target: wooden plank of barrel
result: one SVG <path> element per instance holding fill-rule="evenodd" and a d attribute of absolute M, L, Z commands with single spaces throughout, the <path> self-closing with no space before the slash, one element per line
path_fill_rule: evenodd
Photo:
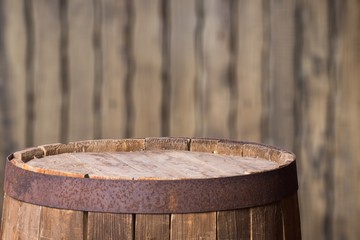
<path fill-rule="evenodd" d="M 271 147 L 258 144 L 215 139 L 159 138 L 140 139 L 100 140 L 75 142 L 67 144 L 52 144 L 24 150 L 12 154 L 7 160 L 2 225 L 2 239 L 184 239 L 301 239 L 297 192 L 297 182 L 295 156 L 291 153 Z"/>

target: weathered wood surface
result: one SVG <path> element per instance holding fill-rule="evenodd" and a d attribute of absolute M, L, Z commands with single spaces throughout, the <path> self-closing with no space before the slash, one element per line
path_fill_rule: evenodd
<path fill-rule="evenodd" d="M 179 239 L 183 240 L 188 239 L 201 239 L 216 240 L 216 212 L 206 213 L 172 214 L 171 216 L 171 220 L 170 239 L 172 240 Z"/>
<path fill-rule="evenodd" d="M 95 8 L 94 3 L 97 1 L 78 0 L 72 1 L 67 1 L 67 10 L 66 14 L 68 23 L 67 27 L 68 47 L 67 65 L 68 71 L 67 81 L 68 87 L 66 92 L 68 104 L 68 130 L 68 137 L 73 140 L 91 139 L 94 138 L 94 119 L 102 116 L 94 109 L 95 85 L 95 81 L 99 81 L 95 77 L 95 58 L 100 56 L 95 56 L 97 47 L 94 41 L 95 35 L 97 34 L 94 30 L 94 23 L 100 19 L 95 19 Z M 102 91 L 99 88 L 95 91 Z"/>
<path fill-rule="evenodd" d="M 333 152 L 331 152 L 334 147 L 333 131 L 334 131 L 333 100 L 335 96 L 331 89 L 334 87 L 329 71 L 330 43 L 328 39 L 330 32 L 330 28 L 327 24 L 329 11 L 327 11 L 329 2 L 325 1 L 309 1 L 306 0 L 297 2 L 303 10 L 299 25 L 300 24 L 309 26 L 306 28 L 302 29 L 302 39 L 297 40 L 302 42 L 301 51 L 299 54 L 299 65 L 295 67 L 301 74 L 298 78 L 297 83 L 300 96 L 297 101 L 298 107 L 298 115 L 299 127 L 297 137 L 297 142 L 298 158 L 305 160 L 300 162 L 299 167 L 303 174 L 299 177 L 303 187 L 302 192 L 308 196 L 308 201 L 304 201 L 300 199 L 302 207 L 316 214 L 310 215 L 303 214 L 303 227 L 309 231 L 304 231 L 303 237 L 306 239 L 312 238 L 313 233 L 321 229 L 325 230 L 325 239 L 329 239 L 331 234 L 330 229 L 331 224 L 330 217 L 333 211 L 331 191 L 329 189 L 333 190 L 333 179 L 328 176 L 333 170 Z M 308 160 L 313 159 L 313 164 Z"/>
<path fill-rule="evenodd" d="M 235 115 L 236 120 L 234 126 L 236 133 L 235 137 L 239 139 L 244 139 L 252 141 L 261 141 L 262 129 L 262 115 L 264 111 L 262 104 L 263 95 L 262 92 L 263 83 L 265 78 L 262 73 L 263 68 L 263 64 L 264 32 L 263 8 L 261 0 L 249 1 L 245 0 L 241 0 L 234 6 L 236 14 L 236 20 L 233 34 L 236 41 L 235 45 L 234 70 L 237 85 L 233 86 L 236 90 L 237 99 Z"/>
<path fill-rule="evenodd" d="M 100 31 L 102 55 L 103 62 L 99 64 L 103 73 L 101 77 L 102 82 L 101 91 L 101 99 L 98 98 L 101 117 L 98 119 L 102 127 L 96 131 L 109 138 L 116 138 L 126 134 L 127 108 L 126 96 L 127 92 L 126 85 L 127 76 L 129 75 L 128 62 L 129 64 L 129 53 L 128 30 L 130 22 L 129 15 L 131 14 L 128 10 L 127 1 L 109 0 L 101 0 L 101 19 L 102 23 Z"/>
<path fill-rule="evenodd" d="M 173 136 L 195 136 L 196 122 L 195 116 L 196 112 L 196 98 L 194 90 L 196 82 L 196 76 L 197 62 L 195 46 L 196 40 L 194 36 L 197 24 L 197 14 L 194 0 L 183 0 L 185 1 L 172 0 L 169 7 L 170 23 L 170 32 L 169 34 L 170 48 L 169 52 L 170 56 L 169 75 L 170 81 L 169 104 L 170 108 L 169 115 L 169 134 Z M 187 114 L 182 113 L 187 112 Z"/>
<path fill-rule="evenodd" d="M 2 220 L 2 239 L 38 239 L 40 233 L 40 229 L 41 207 L 30 204 L 17 201 L 5 195 L 4 202 L 4 206 Z M 17 226 L 12 228 L 6 227 L 4 226 Z"/>
<path fill-rule="evenodd" d="M 226 177 L 252 174 L 276 169 L 280 166 L 278 163 L 258 158 L 235 156 L 223 156 L 215 154 L 184 151 L 145 151 L 121 153 L 67 153 L 31 160 L 24 164 L 20 164 L 22 168 L 32 171 L 51 174 L 82 177 L 86 175 L 91 178 L 112 179 L 133 179 L 137 180 L 144 179 L 170 179 L 174 180 L 179 179 L 200 179 Z"/>
<path fill-rule="evenodd" d="M 217 213 L 217 239 L 221 240 L 230 239 L 251 239 L 250 232 L 250 223 L 251 225 L 250 216 L 250 209 L 241 209 L 237 210 L 223 211 Z"/>
<path fill-rule="evenodd" d="M 359 27 L 360 19 L 360 1 L 348 1 L 346 4 L 342 2 L 343 12 L 336 8 L 332 9 L 342 17 L 333 22 L 337 25 L 333 43 L 336 50 L 332 64 L 331 72 L 335 82 L 336 91 L 335 108 L 334 119 L 335 117 L 335 158 L 333 162 L 333 176 L 328 176 L 332 181 L 334 192 L 331 193 L 334 198 L 330 201 L 332 209 L 329 221 L 331 221 L 330 229 L 333 239 L 357 239 L 360 235 L 360 229 L 356 223 L 359 221 L 360 209 L 360 195 L 356 183 L 359 183 L 360 179 L 359 169 L 360 169 L 359 155 L 360 137 L 360 121 L 358 121 L 360 114 L 360 53 L 360 31 Z"/>
<path fill-rule="evenodd" d="M 258 240 L 283 240 L 282 219 L 280 205 L 276 203 L 271 205 L 261 206 L 250 209 L 250 216 L 251 220 L 250 231 L 251 239 Z"/>
<path fill-rule="evenodd" d="M 85 238 L 89 240 L 106 239 L 116 239 L 133 240 L 133 230 L 134 232 L 133 225 L 134 227 L 133 220 L 133 214 L 119 214 L 103 213 L 99 213 L 89 212 L 87 218 L 87 238 Z"/>
<path fill-rule="evenodd" d="M 161 136 L 162 126 L 162 57 L 162 43 L 161 0 L 137 0 L 133 1 L 132 12 L 133 16 L 132 45 L 132 49 L 134 69 L 132 79 L 130 79 L 132 86 L 132 108 L 131 130 L 132 136 L 137 137 Z"/>
<path fill-rule="evenodd" d="M 70 239 L 83 239 L 83 212 L 67 210 L 62 210 L 44 207 L 21 202 L 6 196 L 4 202 L 4 211 L 2 223 L 2 239 Z"/>
<path fill-rule="evenodd" d="M 170 215 L 168 214 L 153 214 L 155 215 L 149 214 L 137 214 L 136 216 L 135 231 L 135 239 L 133 240 L 149 239 L 162 240 L 168 240 L 169 238 L 170 220 L 169 221 Z"/>
<path fill-rule="evenodd" d="M 297 194 L 295 194 L 282 200 L 280 204 L 282 215 L 283 235 L 285 239 L 301 239 L 300 223 L 298 198 Z M 291 222 L 295 224 L 291 225 L 287 223 Z"/>
<path fill-rule="evenodd" d="M 65 142 L 81 139 L 171 135 L 176 136 L 214 136 L 271 143 L 294 151 L 298 156 L 300 188 L 299 196 L 304 239 L 357 239 L 360 230 L 355 224 L 360 221 L 359 195 L 356 191 L 360 167 L 357 160 L 359 153 L 359 80 L 359 2 L 355 0 L 343 1 L 276 0 L 266 1 L 233 0 L 225 1 L 188 0 L 156 1 L 105 0 L 83 1 L 2 0 L 0 4 L 0 155 L 3 160 L 7 154 L 25 147 L 54 142 Z"/>
<path fill-rule="evenodd" d="M 200 100 L 200 103 L 203 107 L 202 124 L 202 129 L 201 136 L 212 137 L 221 137 L 229 138 L 231 129 L 227 123 L 230 110 L 230 94 L 231 82 L 229 73 L 230 53 L 232 50 L 230 47 L 230 1 L 205 0 L 202 7 L 203 15 L 202 44 L 201 42 L 202 52 L 202 59 L 203 71 L 200 80 L 203 86 L 199 90 L 203 92 L 203 96 Z"/>

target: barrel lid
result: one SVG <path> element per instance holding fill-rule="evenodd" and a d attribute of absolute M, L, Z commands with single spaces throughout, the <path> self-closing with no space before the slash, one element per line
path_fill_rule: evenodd
<path fill-rule="evenodd" d="M 279 164 L 275 162 L 253 157 L 234 156 L 200 152 L 168 150 L 150 150 L 148 151 L 120 152 L 94 152 L 66 153 L 39 158 L 35 158 L 19 166 L 24 169 L 36 172 L 64 176 L 82 177 L 86 176 L 90 178 L 103 179 L 144 180 L 165 180 L 196 179 L 203 179 L 238 176 L 271 170 L 279 168 Z"/>
<path fill-rule="evenodd" d="M 258 144 L 217 139 L 159 138 L 141 139 L 99 140 L 74 142 L 67 144 L 49 144 L 16 152 L 9 157 L 6 168 L 5 191 L 7 195 L 19 200 L 43 206 L 75 210 L 124 213 L 173 213 L 202 212 L 250 207 L 274 202 L 296 192 L 297 184 L 295 157 L 292 153 L 268 146 Z"/>

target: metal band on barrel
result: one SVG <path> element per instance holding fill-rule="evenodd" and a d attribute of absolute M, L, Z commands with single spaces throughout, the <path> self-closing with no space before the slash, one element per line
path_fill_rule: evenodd
<path fill-rule="evenodd" d="M 37 205 L 62 209 L 98 212 L 121 213 L 188 213 L 217 211 L 253 207 L 275 202 L 293 194 L 297 191 L 298 186 L 295 160 L 288 165 L 270 171 L 240 176 L 206 179 L 178 180 L 111 180 L 84 178 L 78 178 L 44 174 L 25 170 L 14 165 L 11 161 L 11 155 L 6 162 L 5 191 L 8 196 L 18 200 Z"/>

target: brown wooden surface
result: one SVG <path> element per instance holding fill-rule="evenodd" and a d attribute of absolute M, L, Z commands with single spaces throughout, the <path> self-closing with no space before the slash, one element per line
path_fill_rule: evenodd
<path fill-rule="evenodd" d="M 160 240 L 168 240 L 169 238 L 170 220 L 170 215 L 166 214 L 159 214 L 155 215 L 147 214 L 137 214 L 136 217 L 135 222 L 136 220 L 135 227 L 135 240 L 149 239 Z"/>
<path fill-rule="evenodd" d="M 133 2 L 134 19 L 133 34 L 133 44 L 134 70 L 132 82 L 133 87 L 132 92 L 133 107 L 132 111 L 134 116 L 132 133 L 134 137 L 138 137 L 161 136 L 161 111 L 162 67 L 161 52 L 162 48 L 161 27 L 161 20 L 160 16 L 161 9 L 160 0 L 137 0 Z"/>
<path fill-rule="evenodd" d="M 332 150 L 334 147 L 334 141 L 332 132 L 334 128 L 333 111 L 333 104 L 334 94 L 332 90 L 334 83 L 329 75 L 328 62 L 330 51 L 328 38 L 330 30 L 327 24 L 330 13 L 327 10 L 329 6 L 327 1 L 298 1 L 299 7 L 303 8 L 303 15 L 300 20 L 303 25 L 305 24 L 309 26 L 303 29 L 302 36 L 302 45 L 298 69 L 301 73 L 298 80 L 299 88 L 299 94 L 303 95 L 298 99 L 299 111 L 298 116 L 299 126 L 297 138 L 298 157 L 304 161 L 299 162 L 299 168 L 302 173 L 300 180 L 303 188 L 302 193 L 307 196 L 308 200 L 304 201 L 300 198 L 301 207 L 314 214 L 302 214 L 302 226 L 308 231 L 303 231 L 303 235 L 304 239 L 311 239 L 314 233 L 322 229 L 326 231 L 324 238 L 329 239 L 331 234 L 329 231 L 331 227 L 330 217 L 332 214 L 331 198 L 329 194 L 330 185 L 333 180 L 327 177 L 332 170 L 333 164 Z M 310 163 L 309 159 L 313 159 L 313 164 Z M 312 170 L 316 164 L 316 171 Z"/>
<path fill-rule="evenodd" d="M 66 142 L 81 139 L 171 135 L 206 137 L 211 131 L 218 136 L 269 143 L 292 150 L 297 154 L 300 185 L 299 197 L 304 239 L 357 239 L 360 231 L 356 224 L 360 219 L 359 195 L 357 189 L 359 166 L 357 159 L 359 152 L 358 94 L 359 90 L 359 4 L 357 0 L 341 1 L 280 1 L 240 0 L 216 2 L 203 0 L 187 1 L 152 1 L 108 0 L 80 1 L 2 0 L 0 4 L 0 120 L 0 154 L 3 159 L 11 152 L 31 146 L 54 142 Z M 213 103 L 206 109 L 204 102 Z"/>
<path fill-rule="evenodd" d="M 301 229 L 299 220 L 300 218 L 299 214 L 299 210 L 298 199 L 297 194 L 295 194 L 282 200 L 280 204 L 282 217 L 283 233 L 284 239 L 289 239 L 300 240 L 301 238 L 301 233 L 300 229 Z M 293 223 L 294 224 L 289 224 L 289 223 Z"/>
<path fill-rule="evenodd" d="M 250 216 L 250 209 L 238 209 L 240 210 L 221 211 L 217 213 L 217 240 L 236 239 L 241 240 L 250 239 L 250 223 L 251 225 Z"/>
<path fill-rule="evenodd" d="M 117 138 L 118 135 L 124 136 L 126 132 L 126 82 L 128 71 L 127 69 L 129 45 L 127 41 L 127 29 L 129 25 L 127 3 L 123 0 L 101 0 L 101 22 L 102 20 L 100 36 L 101 38 L 102 58 L 103 62 L 101 63 L 102 71 L 102 80 L 100 105 L 101 105 L 99 113 L 102 116 L 99 118 L 101 126 L 97 131 L 108 138 Z"/>
<path fill-rule="evenodd" d="M 264 38 L 268 41 L 267 46 L 268 46 L 267 69 L 265 73 L 265 78 L 268 78 L 265 88 L 264 101 L 267 111 L 265 118 L 265 126 L 263 130 L 263 141 L 289 149 L 293 149 L 295 132 L 294 134 L 295 121 L 293 112 L 296 89 L 296 85 L 294 81 L 288 81 L 294 78 L 294 65 L 295 29 L 295 18 L 293 17 L 295 13 L 295 0 L 280 1 L 274 0 L 270 0 L 266 5 L 268 30 Z"/>
<path fill-rule="evenodd" d="M 179 239 L 183 240 L 188 239 L 199 239 L 216 240 L 216 212 L 210 212 L 212 213 L 184 214 L 171 214 L 171 220 L 170 239 L 172 240 Z"/>
<path fill-rule="evenodd" d="M 334 161 L 334 175 L 332 180 L 334 185 L 334 192 L 331 193 L 334 198 L 329 207 L 333 211 L 330 219 L 331 223 L 330 228 L 334 239 L 357 239 L 360 235 L 360 229 L 356 223 L 359 222 L 360 208 L 360 194 L 357 188 L 360 178 L 359 172 L 360 166 L 359 157 L 360 135 L 360 123 L 358 120 L 360 116 L 360 97 L 359 93 L 360 87 L 360 46 L 360 32 L 359 28 L 360 16 L 360 5 L 359 1 L 348 1 L 344 6 L 344 11 L 337 23 L 337 28 L 338 34 L 335 39 L 337 44 L 336 60 L 331 64 L 335 65 L 332 73 L 335 80 L 336 88 L 338 92 L 335 102 L 335 137 L 336 155 Z"/>
<path fill-rule="evenodd" d="M 237 82 L 235 88 L 237 88 L 236 120 L 235 129 L 237 139 L 256 141 L 261 141 L 262 115 L 263 108 L 262 103 L 262 66 L 263 33 L 264 29 L 263 22 L 263 8 L 261 0 L 250 1 L 246 0 L 239 0 L 236 6 L 236 20 L 234 33 L 236 40 L 235 66 L 235 70 Z"/>
<path fill-rule="evenodd" d="M 26 60 L 29 42 L 27 38 L 27 33 L 29 26 L 26 25 L 24 10 L 26 8 L 23 1 L 14 1 L 8 0 L 2 2 L 3 7 L 2 14 L 3 34 L 4 32 L 3 45 L 4 53 L 5 75 L 8 80 L 2 79 L 5 88 L 4 95 L 5 93 L 7 103 L 6 112 L 2 112 L 3 120 L 10 122 L 4 126 L 7 130 L 5 133 L 9 140 L 1 142 L 4 144 L 6 153 L 12 148 L 25 146 L 28 140 L 28 144 L 32 144 L 27 136 L 27 130 L 33 119 L 29 116 L 30 110 L 28 105 L 30 100 L 28 94 L 27 83 L 27 65 L 25 64 Z M 27 120 L 20 116 L 24 116 L 28 116 Z M 17 64 L 20 62 L 24 64 Z"/>
<path fill-rule="evenodd" d="M 83 239 L 84 231 L 84 213 L 80 211 L 64 210 L 57 209 L 44 207 L 41 207 L 41 214 L 40 218 L 41 218 L 39 229 L 39 239 L 43 240 L 48 239 L 62 239 L 66 240 L 77 239 Z"/>
<path fill-rule="evenodd" d="M 283 239 L 282 222 L 281 209 L 279 203 L 274 203 L 274 204 L 252 208 L 250 211 L 250 233 L 251 239 L 256 240 L 279 240 Z"/>
<path fill-rule="evenodd" d="M 134 232 L 133 225 L 134 227 L 133 220 L 133 214 L 119 214 L 101 213 L 97 213 L 89 212 L 87 218 L 87 240 L 96 240 L 100 239 L 107 240 L 116 239 L 133 240 L 133 230 Z"/>
<path fill-rule="evenodd" d="M 223 137 L 227 138 L 230 136 L 228 124 L 221 123 L 227 123 L 230 110 L 230 90 L 231 86 L 229 76 L 230 50 L 230 30 L 229 26 L 230 20 L 230 1 L 205 0 L 203 3 L 203 10 L 204 14 L 203 23 L 203 41 L 202 45 L 203 51 L 203 76 L 200 77 L 203 82 L 203 86 L 204 96 L 201 100 L 204 108 L 204 113 L 202 117 L 202 123 L 203 129 L 202 136 L 211 137 Z"/>
<path fill-rule="evenodd" d="M 196 104 L 194 91 L 196 76 L 196 61 L 194 32 L 197 24 L 195 4 L 194 0 L 187 0 L 181 1 L 175 0 L 171 0 L 169 4 L 170 26 L 170 48 L 169 52 L 170 56 L 170 64 L 169 68 L 170 74 L 170 85 L 171 91 L 169 94 L 170 99 L 169 102 L 170 107 L 169 126 L 169 134 L 175 136 L 195 136 L 195 114 Z M 187 112 L 187 114 L 182 113 Z"/>
<path fill-rule="evenodd" d="M 56 142 L 60 137 L 61 105 L 60 76 L 60 54 L 59 50 L 60 46 L 60 21 L 59 0 L 41 1 L 33 1 L 32 11 L 34 28 L 34 34 L 33 69 L 33 87 L 37 90 L 39 94 L 34 94 L 34 114 L 35 118 L 34 125 L 34 142 L 43 144 L 51 142 Z M 55 81 L 47 81 L 52 78 Z M 43 66 L 48 64 L 48 68 Z"/>
<path fill-rule="evenodd" d="M 86 175 L 91 178 L 114 179 L 174 179 L 195 179 L 199 178 L 204 179 L 245 175 L 273 170 L 279 168 L 280 164 L 259 158 L 236 156 L 230 156 L 207 153 L 203 153 L 186 151 L 154 151 L 150 151 L 115 153 L 106 153 L 102 152 L 96 153 L 66 153 L 58 155 L 49 156 L 42 158 L 30 160 L 26 164 L 20 163 L 22 168 L 32 171 L 50 174 L 81 177 Z"/>
<path fill-rule="evenodd" d="M 94 1 L 80 0 L 68 1 L 67 17 L 68 25 L 68 74 L 69 102 L 68 133 L 68 137 L 73 140 L 81 140 L 94 138 L 94 120 L 97 116 L 94 112 L 94 104 L 95 66 L 95 49 L 93 41 L 94 35 L 94 21 L 95 23 Z"/>
<path fill-rule="evenodd" d="M 2 239 L 41 239 L 39 229 L 41 217 L 41 207 L 33 205 L 18 201 L 7 196 L 5 196 L 4 201 L 4 206 L 2 220 Z"/>

